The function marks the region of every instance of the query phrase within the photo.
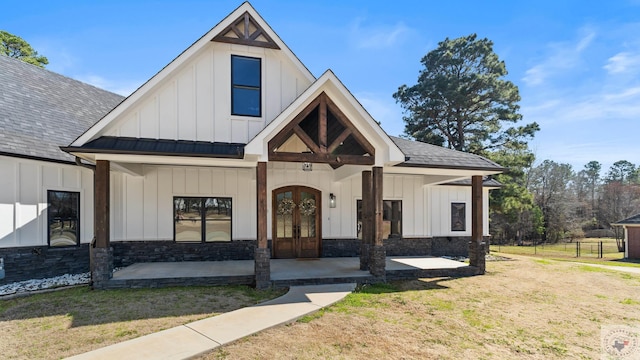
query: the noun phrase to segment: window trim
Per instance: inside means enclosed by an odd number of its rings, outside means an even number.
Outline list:
[[[231,115],[236,116],[243,116],[255,118],[259,118],[262,117],[262,88],[263,84],[262,77],[262,58],[258,57],[254,57],[242,55],[233,54],[231,55],[230,70],[230,88],[231,96],[230,111]],[[233,70],[234,66],[234,58],[241,58],[254,60],[258,60],[259,66],[259,86],[236,85],[234,82]],[[234,96],[236,88],[242,89],[257,90],[258,94],[259,108],[258,115],[247,114],[239,113],[234,111]]]
[[[47,246],[51,248],[62,248],[79,247],[81,243],[81,191],[46,189],[47,205],[47,210],[46,214],[47,220],[46,232],[47,236]],[[51,193],[55,193],[66,193],[77,194],[77,212],[76,237],[76,243],[72,245],[68,245],[52,246],[51,243],[51,228],[50,230],[51,222],[50,216],[51,210]]]
[[[465,202],[451,202],[450,205],[450,231],[453,232],[466,232],[467,230],[467,203]],[[456,206],[457,205],[462,205],[463,215],[462,220],[462,229],[454,228],[454,206]]]
[[[394,221],[399,221],[399,234],[392,234],[391,231],[387,237],[382,240],[393,239],[403,239],[403,199],[383,199],[383,223],[384,221],[384,202],[399,202],[400,206],[400,218]],[[362,204],[362,199],[356,199],[356,238],[361,240],[361,230],[358,229],[358,221],[362,221],[358,217],[358,203]],[[392,219],[387,221],[393,222],[394,220]],[[362,206],[360,205],[360,211]]]
[[[188,243],[192,244],[203,243],[224,243],[233,242],[233,210],[234,208],[232,196],[190,196],[186,195],[184,196],[174,195],[172,199],[172,212],[173,234],[173,243]],[[176,212],[175,201],[177,198],[200,199],[201,208],[200,219],[201,223],[200,230],[200,241],[177,241],[176,236]],[[229,240],[206,241],[206,226],[207,220],[203,212],[205,208],[204,204],[207,199],[227,199],[231,201],[231,212],[229,221],[230,225],[229,232]],[[219,220],[211,220],[215,222]]]

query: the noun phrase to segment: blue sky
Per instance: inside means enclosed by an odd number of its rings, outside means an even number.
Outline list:
[[[446,37],[454,38],[474,33],[494,41],[494,51],[507,63],[508,78],[520,88],[523,122],[539,122],[541,130],[530,144],[540,162],[545,159],[571,164],[575,170],[581,170],[587,161],[596,160],[603,164],[603,174],[613,162],[624,159],[640,165],[640,4],[640,0],[598,1],[587,0],[489,1],[348,1],[344,0],[308,1],[253,0],[252,4],[316,77],[330,67],[390,135],[403,133],[402,111],[391,96],[401,84],[414,85],[421,67],[420,59]],[[137,88],[238,6],[242,1],[150,1],[120,0],[98,1],[26,1],[4,0],[0,18],[0,29],[22,37],[50,61],[49,70],[125,95]]]

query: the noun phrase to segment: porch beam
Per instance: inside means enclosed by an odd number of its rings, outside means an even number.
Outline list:
[[[95,181],[95,233],[94,235],[96,240],[95,247],[100,248],[110,248],[110,231],[109,227],[110,221],[110,162],[106,160],[96,160]]]
[[[318,153],[322,152],[320,148],[318,146],[308,134],[297,124],[297,125],[293,127],[293,131],[308,148],[314,153]]]
[[[95,289],[101,289],[106,288],[109,281],[112,277],[113,271],[113,250],[110,245],[110,162],[106,160],[97,160],[94,176],[94,240],[90,247],[90,258],[91,286]]]
[[[317,154],[313,153],[288,153],[274,152],[269,154],[269,160],[272,161],[297,162],[302,162],[323,163],[340,166],[345,164],[358,165],[373,165],[375,162],[375,156],[347,155],[336,155],[324,153]]]
[[[383,246],[383,179],[382,167],[373,167],[372,180],[373,189],[372,190],[373,195],[372,199],[373,204],[374,228],[373,246]]]
[[[471,240],[469,246],[469,253],[470,265],[477,267],[480,274],[484,274],[485,270],[485,248],[483,222],[483,176],[479,175],[474,175],[472,178],[472,229]]]
[[[267,234],[267,162],[258,162],[256,169],[257,205],[257,236],[256,247],[254,251],[254,263],[255,285],[257,289],[265,289],[271,287],[270,272],[270,261],[271,255],[268,247]]]
[[[363,148],[372,158],[375,154],[375,149],[369,142],[364,135],[362,135],[348,118],[328,96],[326,98],[327,107],[345,127],[354,130],[352,135],[356,140]]]
[[[256,172],[257,196],[257,244],[258,248],[267,248],[267,175],[267,162],[258,162]]]
[[[318,143],[320,150],[319,152],[323,153],[327,153],[327,108],[326,104],[327,98],[326,94],[322,93],[320,96],[320,101],[318,121]]]
[[[386,250],[383,241],[383,167],[373,167],[372,178],[372,202],[374,221],[374,227],[373,242],[370,254],[370,273],[381,281],[386,281]]]
[[[369,170],[365,171],[362,171],[362,192],[361,215],[361,239],[360,270],[369,270],[370,264],[370,254],[371,246],[373,242],[372,235],[374,231],[374,225],[373,221],[374,219],[372,211],[373,207],[371,206],[373,201],[372,192],[372,172]]]
[[[352,132],[351,129],[347,128],[334,140],[334,141],[329,147],[327,150],[328,153],[333,153],[341,144]]]

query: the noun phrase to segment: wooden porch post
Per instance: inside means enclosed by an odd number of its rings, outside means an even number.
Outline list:
[[[92,286],[95,288],[104,288],[109,279],[112,277],[113,265],[113,251],[110,245],[110,162],[105,160],[97,160],[94,178],[94,234],[95,238],[90,247],[90,264],[92,280]]]
[[[469,253],[470,265],[477,267],[480,274],[484,274],[486,269],[485,262],[485,247],[483,225],[483,177],[478,175],[472,177],[472,233],[471,240],[469,244]]]
[[[370,273],[384,281],[386,273],[386,251],[383,242],[383,167],[373,167],[372,180],[372,191],[374,224],[373,245],[371,249],[370,264]]]
[[[268,247],[267,236],[267,162],[258,162],[256,169],[257,199],[257,242],[254,254],[254,267],[256,282],[256,288],[261,289],[269,288],[271,286],[270,275],[270,251]]]
[[[360,270],[369,270],[370,266],[370,253],[373,242],[374,226],[373,219],[374,221],[372,202],[373,202],[372,181],[372,171],[362,171],[362,192],[361,215],[361,238]]]

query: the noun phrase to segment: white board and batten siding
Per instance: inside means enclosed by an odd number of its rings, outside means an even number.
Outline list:
[[[173,240],[173,198],[181,196],[208,197],[230,197],[232,201],[232,240],[256,240],[257,230],[255,168],[185,167],[144,165],[143,170],[144,176],[132,176],[121,173],[112,172],[111,211],[111,237],[113,241],[164,240]],[[424,185],[424,178],[420,175],[399,175],[385,174],[383,180],[383,200],[402,200],[402,232],[404,238],[418,238],[436,236],[471,236],[471,188],[462,186]],[[272,191],[278,188],[293,185],[307,186],[321,191],[322,211],[322,238],[355,238],[357,220],[356,203],[363,198],[360,175],[337,182],[332,181],[333,173],[330,168],[317,164],[312,172],[303,172],[298,163],[277,163],[269,162],[267,174],[267,207],[268,211],[267,230],[271,235],[272,221]],[[466,204],[466,231],[451,231],[451,206],[453,202]],[[488,190],[484,189],[484,220],[485,234],[488,234]],[[336,195],[337,208],[329,208],[329,193]]]
[[[472,208],[471,186],[449,186],[439,185],[429,187],[428,195],[430,206],[431,233],[435,236],[471,236]],[[465,227],[466,231],[451,231],[451,203],[462,203],[466,204],[465,209],[466,210],[465,217],[466,222]],[[489,209],[488,204],[489,190],[485,188],[483,191],[483,227],[485,235],[489,235]]]
[[[173,198],[182,196],[189,197],[227,197],[232,199],[232,235],[234,240],[256,239],[257,227],[255,169],[241,168],[189,167],[155,166],[143,166],[144,176],[131,176],[126,174],[112,172],[111,177],[112,184],[111,201],[111,241],[134,241],[173,240]]]
[[[91,170],[76,166],[42,161],[0,156],[0,224],[0,247],[47,246],[47,191],[52,190],[76,192],[80,193],[80,243],[89,243],[93,237],[93,174]]]
[[[105,131],[103,135],[140,138],[185,140],[217,142],[247,143],[292,102],[310,85],[309,79],[297,69],[291,61],[278,50],[247,46],[212,42],[141,98],[138,102],[122,114]],[[236,116],[231,115],[231,55],[261,58],[262,87],[261,91],[263,112],[261,117]]]

